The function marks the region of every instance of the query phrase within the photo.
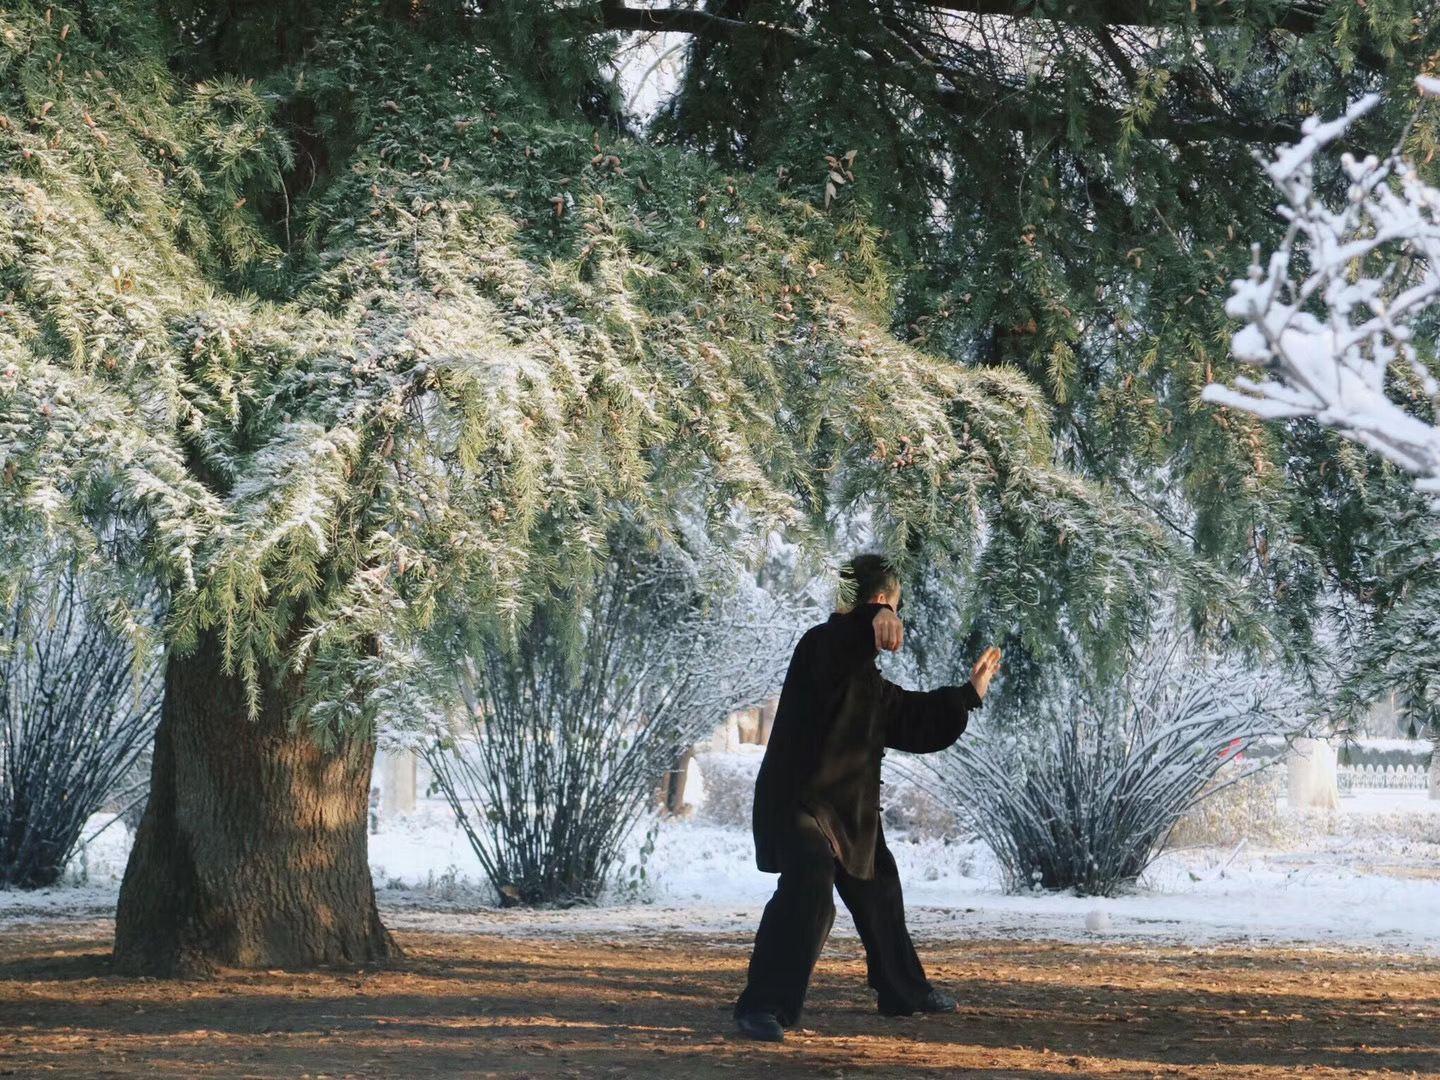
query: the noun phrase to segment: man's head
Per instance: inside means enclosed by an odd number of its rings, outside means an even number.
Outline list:
[[[843,612],[868,603],[888,603],[898,613],[901,601],[901,585],[898,574],[890,563],[880,555],[864,554],[855,557],[841,569],[841,589],[837,609]]]

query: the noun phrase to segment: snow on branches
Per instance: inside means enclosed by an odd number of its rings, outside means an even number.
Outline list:
[[[1331,210],[1316,192],[1317,158],[1381,99],[1372,93],[1356,101],[1343,116],[1329,121],[1306,120],[1300,142],[1281,148],[1265,168],[1284,198],[1277,211],[1290,223],[1283,240],[1262,267],[1258,243],[1248,278],[1234,283],[1226,313],[1247,323],[1232,339],[1234,356],[1264,369],[1271,377],[1261,381],[1237,376],[1234,388],[1211,384],[1203,399],[1272,419],[1309,416],[1419,477],[1419,489],[1440,496],[1440,427],[1415,415],[1411,408],[1427,398],[1432,408],[1440,407],[1440,384],[1422,360],[1414,344],[1417,319],[1440,295],[1440,190],[1423,182],[1402,155],[1403,139],[1386,157],[1341,155],[1340,162],[1349,184],[1343,204]],[[1420,76],[1415,83],[1423,96],[1440,96],[1440,79]]]
[[[705,551],[702,561],[721,571],[719,582],[676,544],[651,553],[638,536],[612,537],[612,554],[577,626],[540,609],[511,649],[498,636],[481,634],[455,666],[464,712],[444,717],[421,748],[436,780],[502,904],[592,901],[603,891],[622,845],[667,771],[729,712],[776,694],[795,640],[820,613],[772,595],[749,579],[731,583],[717,551]]]
[[[1273,670],[1258,670],[1238,658],[1213,654],[1173,627],[1147,641],[1118,682],[1102,686],[1086,671],[1051,676],[1032,714],[1019,727],[988,717],[950,752],[929,763],[933,790],[957,811],[996,854],[1008,892],[1068,889],[1082,895],[1108,895],[1133,882],[1164,849],[1175,823],[1198,803],[1262,767],[1245,755],[1256,743],[1302,731],[1308,721],[1304,689]]]

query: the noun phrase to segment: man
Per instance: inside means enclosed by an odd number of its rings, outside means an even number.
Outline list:
[[[855,601],[803,635],[793,654],[756,786],[752,823],[760,871],[780,874],[776,892],[766,907],[756,937],[747,984],[734,1009],[738,1030],[747,1037],[778,1042],[799,1019],[809,979],[835,917],[832,889],[836,887],[854,919],[866,951],[869,985],[878,991],[879,1011],[892,1017],[954,1010],[957,1002],[929,984],[904,923],[903,900],[896,864],[883,839],[879,806],[881,760],[887,747],[919,754],[949,747],[965,729],[969,712],[979,707],[1001,657],[998,648],[988,648],[974,667],[969,684],[922,693],[904,690],[880,676],[874,661],[880,650],[897,651],[903,642],[899,577],[882,557],[863,554],[841,572]]]

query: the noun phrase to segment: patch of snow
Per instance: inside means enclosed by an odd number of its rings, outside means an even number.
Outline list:
[[[1420,792],[1366,791],[1344,801],[1340,810],[1295,815],[1298,850],[1204,849],[1170,852],[1155,862],[1131,894],[1105,899],[1052,894],[1006,895],[993,857],[983,844],[888,836],[904,886],[909,927],[918,939],[993,939],[1085,941],[1099,932],[1116,941],[1207,946],[1231,943],[1290,944],[1440,954],[1433,927],[1439,911],[1440,805]],[[371,863],[383,916],[392,929],[533,937],[589,935],[652,937],[678,932],[714,936],[716,949],[747,949],[777,879],[755,869],[749,830],[678,819],[663,822],[646,865],[648,885],[637,895],[618,887],[597,905],[558,910],[499,909],[470,848],[442,803],[422,799],[416,814],[382,822],[379,833],[369,836]],[[88,854],[89,882],[82,885],[71,867],[64,887],[28,892],[0,892],[0,928],[88,922],[108,928],[131,836],[119,823],[96,840]],[[620,863],[622,875],[638,862],[644,827],[639,827]],[[844,941],[858,936],[839,900],[835,934]]]
[[[1349,814],[1370,815],[1398,814],[1403,815],[1431,815],[1440,814],[1440,800],[1431,799],[1425,790],[1410,790],[1361,789],[1350,795],[1342,795],[1341,810]]]
[[[440,801],[421,799],[414,813],[382,819],[379,830],[369,836],[369,860],[376,890],[394,892],[487,890],[481,865],[465,835],[456,825],[452,811]]]

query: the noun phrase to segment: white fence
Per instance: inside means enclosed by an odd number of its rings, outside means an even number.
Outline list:
[[[1427,790],[1429,781],[1428,769],[1420,764],[1393,766],[1366,765],[1340,766],[1337,771],[1338,788],[1343,792],[1360,789],[1409,790]]]

